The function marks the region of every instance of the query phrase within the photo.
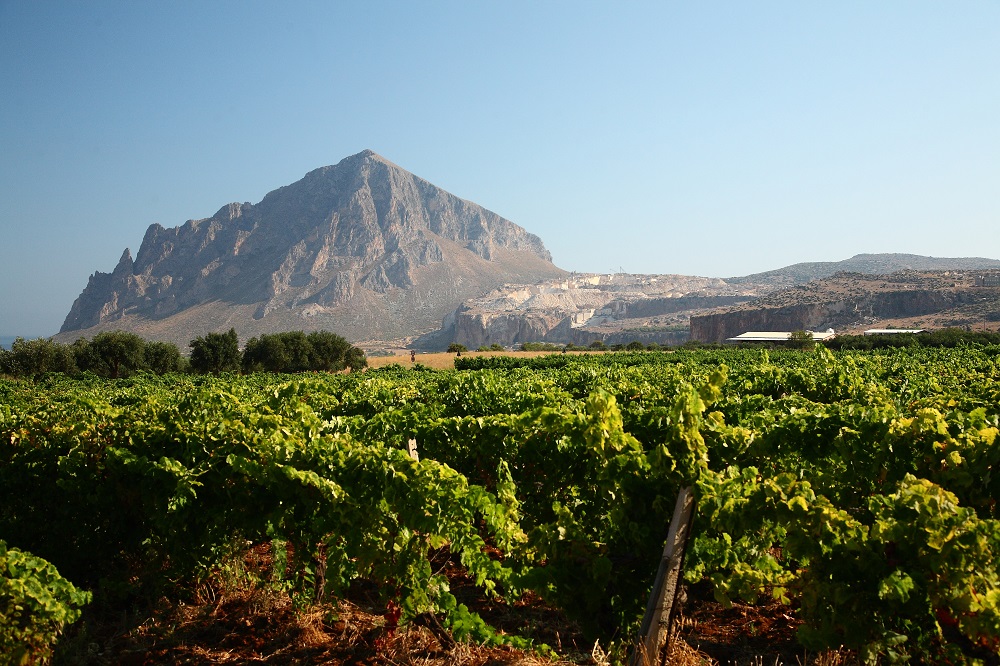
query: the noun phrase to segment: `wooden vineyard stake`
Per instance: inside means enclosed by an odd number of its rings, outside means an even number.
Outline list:
[[[414,460],[419,461],[419,456],[417,448],[417,440],[413,438],[408,440],[407,447],[407,451],[410,457]]]
[[[681,489],[678,495],[666,542],[641,627],[638,644],[630,662],[630,666],[658,666],[661,662],[661,650],[667,645],[683,558],[690,532],[695,503],[692,487],[688,486]]]

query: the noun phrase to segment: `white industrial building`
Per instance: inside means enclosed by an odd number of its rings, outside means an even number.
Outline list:
[[[925,329],[869,329],[864,331],[864,335],[881,335],[904,334],[916,334],[925,332]]]
[[[728,338],[725,342],[732,343],[768,342],[773,343],[784,343],[789,341],[792,336],[792,332],[782,331],[766,332],[754,331],[749,331],[732,338]],[[835,337],[834,329],[830,328],[825,331],[807,331],[812,335],[813,341],[820,342],[831,339]]]

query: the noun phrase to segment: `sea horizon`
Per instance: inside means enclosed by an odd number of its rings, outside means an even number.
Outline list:
[[[52,336],[44,335],[0,335],[0,348],[10,350],[13,342],[19,337],[21,337],[27,340],[31,340],[39,338],[48,338]]]

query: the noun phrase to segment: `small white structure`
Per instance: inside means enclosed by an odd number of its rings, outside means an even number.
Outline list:
[[[870,329],[864,331],[864,335],[880,335],[903,334],[916,334],[925,332],[925,329]]]
[[[791,338],[793,332],[769,332],[749,331],[732,338],[728,338],[725,342],[732,343],[762,342],[779,343],[783,343],[788,342]],[[809,331],[814,341],[818,342],[828,340],[835,337],[835,333],[832,328],[819,332]]]

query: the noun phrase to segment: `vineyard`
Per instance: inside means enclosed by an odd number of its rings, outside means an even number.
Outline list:
[[[564,613],[587,639],[622,660],[635,642],[679,490],[691,485],[697,504],[683,575],[688,585],[707,587],[719,603],[778,601],[798,620],[796,639],[805,650],[845,647],[865,663],[996,664],[1000,641],[1000,346],[948,349],[889,349],[863,352],[727,350],[462,358],[447,372],[395,366],[351,374],[141,375],[121,380],[50,375],[33,380],[0,379],[0,558],[15,554],[41,563],[0,579],[0,616],[17,636],[0,627],[0,642],[39,640],[24,649],[39,657],[84,608],[135,604],[139,598],[182,596],[225,562],[266,546],[273,557],[265,584],[282,587],[302,606],[341,595],[361,581],[375,591],[385,610],[386,632],[413,622],[432,627],[443,639],[557,652],[558,648],[490,624],[475,606],[513,604],[530,594]],[[462,569],[482,603],[462,601],[440,562]]]

